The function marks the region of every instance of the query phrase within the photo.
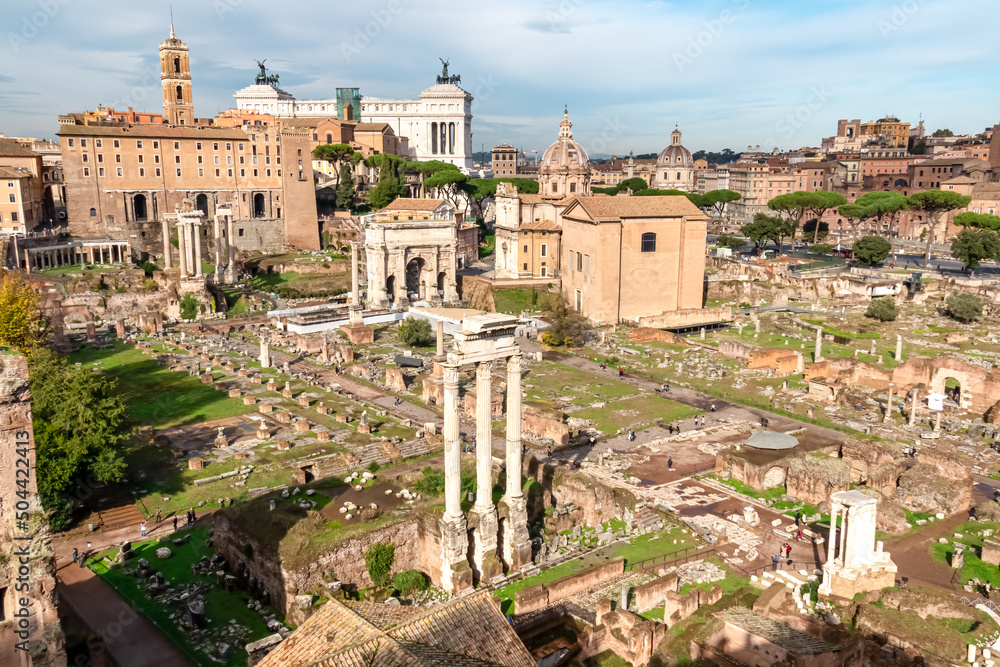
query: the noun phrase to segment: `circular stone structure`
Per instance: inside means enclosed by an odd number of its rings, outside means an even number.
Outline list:
[[[756,432],[750,436],[745,443],[745,446],[763,450],[785,450],[792,449],[799,444],[798,440],[794,437],[785,433],[766,431],[761,430]]]

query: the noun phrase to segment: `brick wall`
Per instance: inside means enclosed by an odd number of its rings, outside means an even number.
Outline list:
[[[668,592],[677,592],[678,577],[676,573],[671,573],[634,588],[635,603],[639,612],[641,613],[653,608],[660,604],[665,599]]]
[[[558,580],[547,585],[539,585],[520,590],[515,596],[515,609],[518,614],[526,613],[537,610],[588,589],[621,576],[624,572],[624,559],[620,558],[598,566],[594,567]]]

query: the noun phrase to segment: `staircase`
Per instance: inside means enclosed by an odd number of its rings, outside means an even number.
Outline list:
[[[114,530],[125,527],[133,527],[138,530],[140,523],[146,519],[136,504],[130,504],[99,511],[97,513],[97,518],[102,529],[106,531],[110,530]]]

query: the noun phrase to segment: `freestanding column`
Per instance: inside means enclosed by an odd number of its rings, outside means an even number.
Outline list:
[[[893,400],[894,396],[894,385],[890,381],[888,389],[887,402],[885,415],[883,420],[886,424],[892,421]]]
[[[24,249],[25,265],[26,270],[27,274],[32,274],[32,260],[29,249]]]
[[[895,360],[897,363],[901,363],[902,345],[902,336],[897,333],[896,341]]]
[[[504,502],[508,510],[504,527],[502,549],[503,559],[511,572],[516,571],[531,563],[532,551],[530,537],[527,526],[527,504],[522,492],[521,419],[521,384],[522,358],[519,353],[508,358],[507,367],[506,485]]]
[[[830,528],[827,547],[828,551],[827,556],[827,564],[832,565],[835,560],[835,555],[837,543],[837,517],[840,511],[840,507],[838,503],[833,503],[830,512]]]
[[[919,398],[919,389],[913,388],[911,408],[908,421],[908,424],[912,426],[915,422],[916,415]]]
[[[491,384],[493,361],[483,361],[476,365],[476,447],[477,481],[476,506],[479,509],[487,510],[493,508],[492,497],[492,476],[491,472],[492,446],[492,421],[491,417],[492,389]]]
[[[215,213],[214,220],[214,258],[216,282],[220,284],[224,282],[224,266],[222,262],[222,234],[220,220],[218,212]]]
[[[436,354],[439,356],[444,354],[444,342],[443,321],[439,319],[436,323]]]
[[[521,416],[521,368],[522,356],[514,355],[509,358],[507,365],[507,402],[506,443],[506,494],[509,499],[522,497]]]
[[[359,283],[359,267],[357,242],[351,241],[352,267],[352,281],[351,304],[353,306],[360,306]]]
[[[445,456],[445,478],[446,516],[453,517],[462,516],[461,503],[461,493],[458,396],[459,390],[458,367],[451,365],[443,365],[444,383],[444,424],[443,433]]]
[[[823,360],[822,353],[822,328],[817,327],[816,331],[816,335],[814,357],[814,362],[817,363],[821,362]]]
[[[847,539],[849,515],[854,508],[844,505],[846,506],[842,506],[842,516],[840,534],[840,561],[842,565],[847,566],[846,553]]]
[[[203,276],[202,263],[201,236],[200,231],[201,223],[194,223],[192,226],[192,242],[194,247],[195,259],[195,268],[194,272],[195,276]]]
[[[473,586],[473,573],[468,561],[468,532],[466,519],[461,509],[461,495],[458,391],[458,366],[453,364],[443,365],[444,389],[444,451],[445,461],[445,512],[440,521],[441,535],[441,588],[453,594]]]
[[[187,251],[186,234],[185,230],[186,226],[182,221],[177,224],[178,236],[179,261],[180,275],[182,278],[187,276]]]
[[[231,209],[227,216],[227,247],[226,258],[227,262],[226,277],[226,282],[234,285],[237,281],[237,267],[235,257],[236,251],[234,237],[234,221]]]

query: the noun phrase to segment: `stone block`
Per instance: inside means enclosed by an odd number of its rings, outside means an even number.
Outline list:
[[[198,457],[195,457],[188,460],[188,466],[189,470],[202,470],[204,467],[204,463],[202,458]]]
[[[242,392],[239,388],[233,388],[229,390],[228,394],[230,398],[236,398],[240,397]]]
[[[250,396],[244,396],[243,401],[245,405],[255,405],[257,401],[256,397]]]
[[[262,377],[259,375],[255,375],[250,378],[250,380],[251,384],[255,384],[258,385],[262,384]]]
[[[276,445],[277,451],[285,451],[289,449],[290,445],[289,441],[285,440],[279,440]]]
[[[349,419],[347,415],[345,414],[338,414],[335,416],[335,420],[340,423],[349,423]]]
[[[274,417],[278,422],[283,423],[287,423],[291,420],[291,415],[286,411],[279,411],[281,412],[274,413]]]
[[[424,430],[426,435],[430,435],[432,436],[437,434],[437,425],[433,422],[429,422],[424,424]]]
[[[261,403],[259,406],[259,412],[262,414],[270,414],[273,410],[273,405],[269,403]]]
[[[258,427],[256,433],[256,437],[262,440],[266,439],[270,437],[270,433],[269,429],[262,425]]]
[[[330,442],[330,432],[327,430],[317,431],[317,442]]]
[[[295,432],[300,433],[304,433],[309,431],[309,423],[305,420],[300,420],[295,422],[294,428]]]
[[[357,427],[357,432],[364,434],[371,434],[371,428],[369,424],[363,424],[359,423]]]
[[[353,345],[366,344],[370,344],[374,342],[374,329],[361,325],[343,325],[339,328]]]
[[[202,374],[200,377],[201,382],[206,384],[210,384],[214,381],[214,377],[212,373],[208,372],[209,373]]]
[[[274,380],[269,380],[266,385],[266,389],[269,391],[275,391],[277,390],[277,386]]]
[[[243,378],[247,378],[249,373],[246,368],[241,368],[237,373],[238,377]]]
[[[326,407],[322,401],[317,404],[316,409],[317,413],[324,415],[329,415],[329,408]]]
[[[310,403],[310,398],[307,396],[300,396],[297,400],[299,406],[305,407],[309,407]]]
[[[234,364],[230,363],[226,363],[228,364],[225,364],[224,369],[226,372],[235,372],[235,368]]]

